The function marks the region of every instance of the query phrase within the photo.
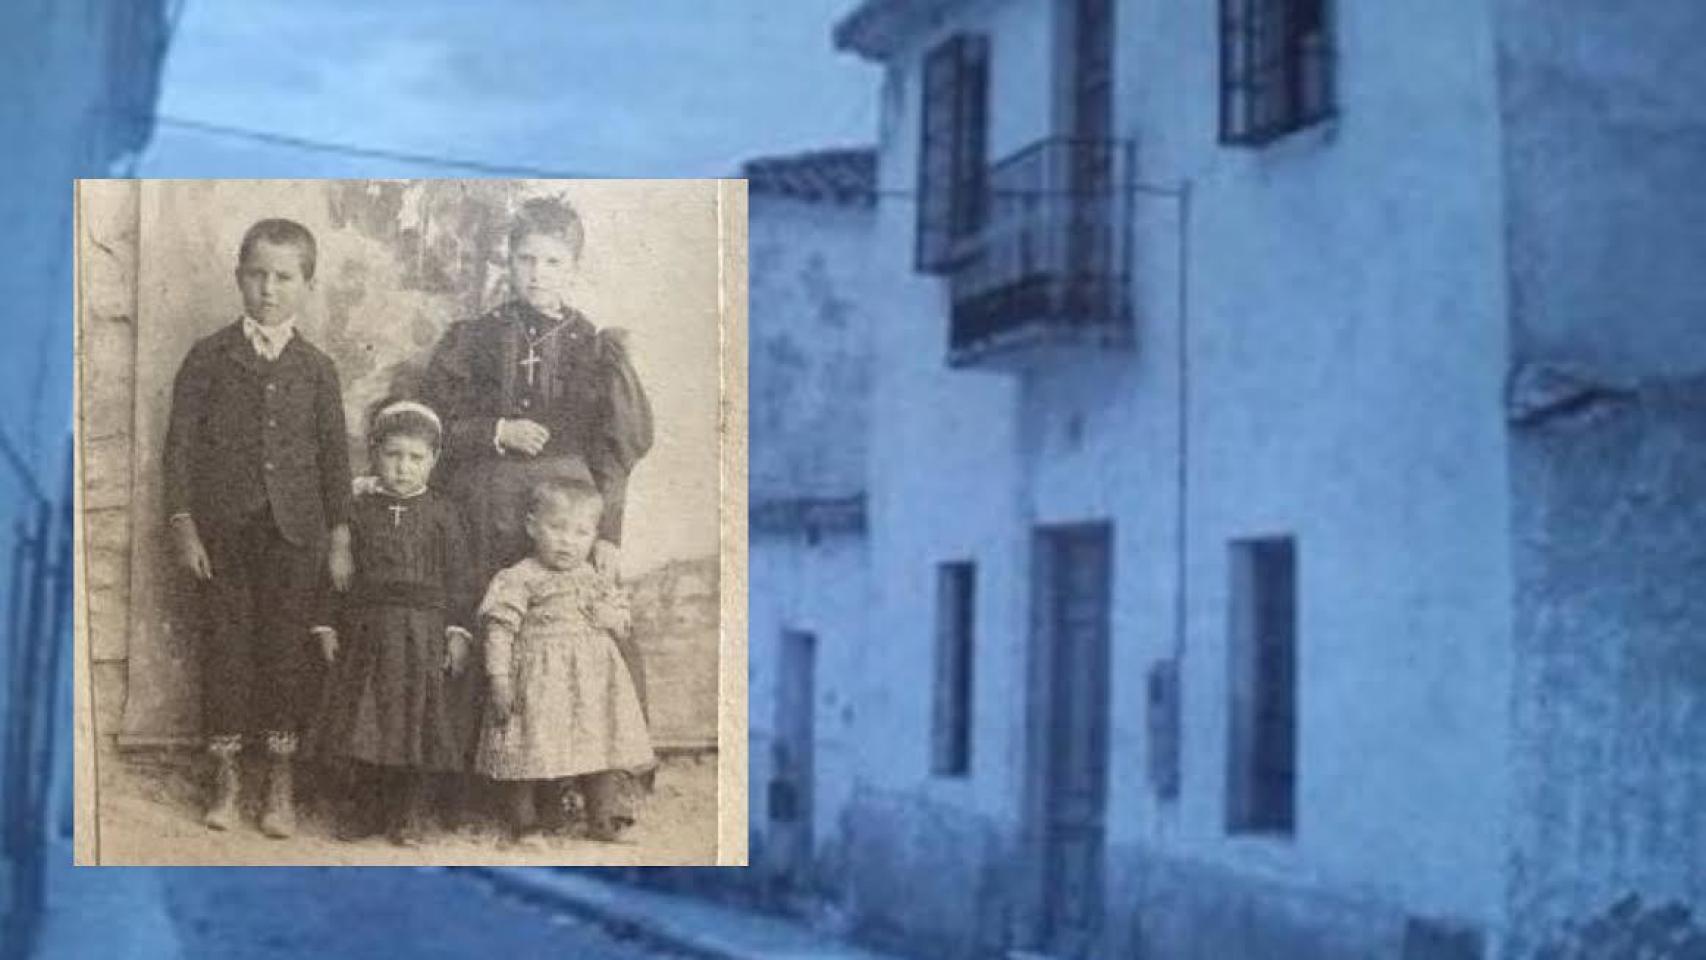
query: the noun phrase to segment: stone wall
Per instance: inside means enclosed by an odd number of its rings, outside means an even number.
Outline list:
[[[139,188],[135,181],[95,181],[85,188],[80,228],[82,248],[88,254],[80,264],[81,311],[77,325],[79,394],[78,454],[82,472],[82,515],[87,582],[85,607],[95,661],[123,658],[129,617],[130,585],[132,453],[134,429],[136,278]]]
[[[1513,790],[1509,894],[1513,957],[1695,956],[1703,925],[1686,913],[1706,911],[1706,656],[1706,604],[1699,589],[1706,571],[1706,288],[1697,278],[1706,250],[1706,196],[1697,186],[1706,158],[1706,106],[1696,92],[1706,81],[1706,64],[1695,54],[1706,29],[1706,7],[1691,0],[1652,0],[1609,6],[1585,0],[1499,0],[1490,6],[1496,24],[1515,410],[1510,456],[1515,580]]]
[[[1514,552],[1517,573],[1515,710],[1517,787],[1511,912],[1515,955],[1525,956],[1538,945],[1576,942],[1588,927],[1651,926],[1647,913],[1672,905],[1706,913],[1706,684],[1706,591],[1706,376],[1648,383],[1630,393],[1590,396],[1513,430]],[[1566,957],[1626,955],[1589,952]]]

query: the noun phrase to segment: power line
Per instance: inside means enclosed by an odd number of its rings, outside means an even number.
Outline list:
[[[268,130],[238,126],[164,114],[154,114],[151,119],[157,126],[188,130],[228,138],[288,147],[305,151],[381,160],[504,176],[518,176],[549,179],[608,179],[608,175],[572,172],[536,166],[489,162],[464,158],[325,140]]]
[[[326,140],[270,130],[232,125],[166,114],[154,114],[150,119],[160,126],[314,152],[370,159],[376,159],[501,176],[516,176],[546,179],[612,179],[612,175],[570,171],[533,165],[501,163],[462,158],[436,153],[411,151]],[[1097,190],[1076,190],[1053,188],[1023,189],[992,189],[985,192],[992,198],[1019,198],[1065,196],[1100,196],[1118,193],[1178,198],[1181,188],[1176,185],[1132,181],[1112,188]],[[876,188],[868,190],[828,188],[828,192],[841,196],[877,199],[916,200],[919,194],[914,190]]]

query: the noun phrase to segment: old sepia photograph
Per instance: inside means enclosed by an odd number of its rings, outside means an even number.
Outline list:
[[[734,180],[108,181],[77,183],[77,863],[94,865],[405,864],[715,865],[745,863],[745,186]]]

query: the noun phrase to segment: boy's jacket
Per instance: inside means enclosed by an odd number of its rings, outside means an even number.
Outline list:
[[[199,340],[189,351],[175,379],[164,457],[166,516],[189,512],[201,532],[217,535],[267,505],[282,536],[302,546],[320,542],[330,527],[347,521],[351,488],[347,438],[340,386],[332,360],[297,333],[274,363],[262,360],[235,323]]]

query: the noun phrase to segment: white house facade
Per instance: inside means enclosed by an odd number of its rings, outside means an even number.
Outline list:
[[[841,858],[837,816],[845,808],[855,766],[847,750],[860,710],[849,688],[864,654],[867,575],[865,505],[869,391],[872,373],[869,259],[874,245],[873,150],[854,147],[751,160],[743,168],[749,191],[751,406],[749,564],[749,810],[753,872],[781,902],[816,902]]]
[[[1469,957],[1530,954],[1632,896],[1635,916],[1706,901],[1702,760],[1706,681],[1674,668],[1706,614],[1683,587],[1702,560],[1699,517],[1694,378],[1706,373],[1701,290],[1681,273],[1706,250],[1689,175],[1706,157],[1700,106],[1644,56],[1675,65],[1706,25],[1690,4],[1655,0],[1618,16],[1572,1],[1570,25],[1530,2],[1356,5],[1319,0],[1060,0],[866,0],[838,25],[838,46],[885,65],[869,297],[872,350],[864,553],[870,572],[840,751],[846,758],[833,887],[866,932],[944,957],[1027,949],[1060,956]],[[1630,546],[1570,533],[1599,505],[1620,510]],[[1615,451],[1636,464],[1614,478],[1583,450]],[[1641,762],[1595,772],[1622,744]]]

